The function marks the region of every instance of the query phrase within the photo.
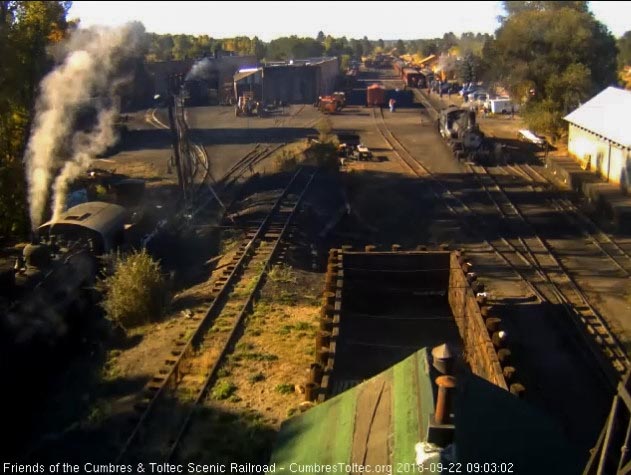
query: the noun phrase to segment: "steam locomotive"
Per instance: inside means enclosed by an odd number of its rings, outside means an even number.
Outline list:
[[[79,329],[83,318],[94,305],[95,294],[94,287],[100,267],[99,257],[123,243],[127,211],[122,206],[101,202],[87,202],[68,209],[56,223],[49,222],[39,227],[39,235],[46,238],[26,245],[21,255],[16,260],[13,272],[4,275],[4,284],[0,297],[4,311],[0,316],[0,339],[3,356],[33,355],[33,349],[42,354],[67,341],[75,330]],[[5,363],[8,358],[0,358]]]
[[[108,336],[111,330],[102,317],[97,305],[99,296],[94,286],[106,260],[102,257],[121,243],[124,235],[127,210],[119,205],[101,202],[88,202],[70,208],[54,223],[49,222],[39,228],[39,238],[26,245],[16,259],[14,268],[0,272],[0,369],[5,379],[6,390],[0,394],[0,402],[6,409],[2,414],[4,426],[16,437],[2,448],[10,453],[20,449],[20,444],[29,437],[28,407],[39,404],[48,392],[48,386],[59,382],[58,375],[66,370],[70,361],[82,362],[94,355],[99,342]]]
[[[437,129],[452,151],[457,159],[464,159],[481,163],[488,163],[492,160],[489,141],[479,127],[476,120],[476,111],[457,107],[452,105],[441,110],[437,122]]]
[[[8,363],[22,357],[25,363],[58,356],[71,343],[75,343],[85,336],[85,330],[94,328],[103,319],[93,318],[100,314],[96,305],[99,294],[95,288],[98,276],[111,267],[113,251],[142,245],[152,233],[157,233],[163,220],[152,208],[144,209],[139,204],[144,192],[144,180],[123,179],[112,185],[116,192],[116,204],[97,201],[84,202],[70,208],[54,222],[48,222],[39,227],[36,239],[24,247],[13,268],[0,273],[0,371],[7,369]]]

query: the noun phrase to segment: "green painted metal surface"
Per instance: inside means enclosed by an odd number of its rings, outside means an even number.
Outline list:
[[[294,471],[299,468],[305,473],[322,473],[322,467],[351,463],[351,453],[356,423],[359,418],[373,418],[372,412],[357,410],[357,398],[367,386],[365,382],[306,412],[289,420],[283,424],[270,463],[276,463],[277,471]],[[422,349],[398,364],[371,379],[374,387],[380,387],[382,383],[391,387],[392,403],[388,406],[392,408],[390,431],[388,438],[391,442],[392,461],[386,461],[393,467],[393,473],[398,472],[396,463],[413,464],[415,459],[414,445],[424,438],[428,418],[434,406],[431,381],[427,373],[427,351]],[[338,465],[337,473],[344,472],[343,468]]]

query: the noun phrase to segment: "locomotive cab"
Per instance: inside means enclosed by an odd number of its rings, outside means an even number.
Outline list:
[[[126,215],[125,207],[103,202],[87,202],[73,207],[64,212],[57,221],[50,221],[40,226],[39,231],[40,236],[47,236],[51,239],[60,242],[85,242],[90,244],[92,252],[97,255],[108,253],[123,244]]]

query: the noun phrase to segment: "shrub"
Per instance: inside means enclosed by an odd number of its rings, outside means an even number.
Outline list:
[[[339,165],[339,162],[337,154],[337,147],[334,142],[325,142],[321,143],[313,143],[304,153],[306,158],[304,163],[330,169],[337,169]]]
[[[315,126],[316,129],[319,133],[321,141],[327,140],[332,131],[332,125],[330,119],[327,117],[323,117],[319,119]]]
[[[563,120],[563,113],[555,106],[553,102],[549,100],[540,102],[526,104],[521,113],[525,122],[533,131],[550,136],[554,143],[566,134],[566,127]]]
[[[275,167],[278,172],[289,172],[295,169],[298,163],[298,160],[296,156],[284,150],[280,155],[275,158]]]
[[[116,260],[114,273],[102,281],[101,287],[105,294],[102,304],[109,319],[126,328],[142,325],[158,318],[162,315],[166,302],[166,282],[161,272],[160,265],[144,250],[124,257],[119,256]]]

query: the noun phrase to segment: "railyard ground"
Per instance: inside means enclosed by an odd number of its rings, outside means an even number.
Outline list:
[[[557,316],[536,304],[523,281],[459,223],[432,192],[427,179],[412,177],[378,130],[375,112],[362,106],[349,106],[339,114],[328,116],[334,131],[354,131],[376,156],[375,161],[349,162],[337,173],[322,173],[307,200],[308,216],[298,220],[299,230],[290,246],[295,257],[278,265],[278,280],[269,279],[247,327],[241,353],[274,356],[230,361],[221,377],[232,390],[228,398],[209,398],[208,420],[227,428],[225,440],[209,435],[202,443],[216,448],[216,453],[197,448],[187,455],[210,460],[219,456],[229,458],[235,450],[253,449],[248,454],[255,458],[267,450],[281,421],[297,412],[309,362],[313,361],[313,338],[323,284],[322,266],[328,248],[348,244],[360,247],[372,243],[385,250],[395,243],[407,248],[445,243],[468,252],[493,301],[506,308],[503,316],[528,401],[555,419],[583,454],[595,443],[611,399],[577,341],[568,338]],[[72,364],[61,377],[60,389],[41,407],[42,419],[33,418],[36,437],[26,441],[26,453],[52,457],[102,454],[103,460],[110,460],[120,439],[108,438],[122,427],[133,396],[156,371],[188,315],[204,308],[206,292],[215,277],[214,268],[220,268],[242,237],[227,230],[220,239],[210,226],[191,232],[191,245],[183,255],[189,285],[175,290],[172,307],[161,320],[123,335],[109,337],[106,343],[90,349],[83,360]],[[204,146],[211,162],[211,173],[216,180],[258,143],[303,142],[308,135],[318,134],[314,127],[321,116],[313,107],[294,105],[281,118],[235,118],[233,109],[219,106],[190,108],[187,117],[196,140]],[[570,231],[558,234],[558,219],[534,197],[526,196],[522,204],[543,217],[540,227],[564,254],[564,263],[576,271],[576,280],[623,341],[628,341],[631,330],[626,282],[601,274],[596,259],[585,252],[582,239]],[[96,166],[126,175],[151,179],[150,188],[158,189],[173,185],[175,177],[167,171],[171,153],[168,131],[159,125],[165,122],[164,111],[143,111],[133,116],[130,144],[119,154],[96,162]],[[442,142],[427,111],[421,106],[384,113],[386,125],[415,158],[464,197],[478,193],[465,178],[465,171]],[[497,137],[513,139],[520,119],[490,118],[481,120],[482,130]],[[274,174],[278,163],[270,157],[248,173]],[[340,207],[349,204],[353,212],[321,235]],[[254,441],[248,448],[234,444],[236,440]],[[619,236],[626,249],[631,251],[631,239]],[[493,212],[480,200],[478,209],[483,213]],[[316,259],[310,255],[311,244],[319,250]],[[223,254],[210,265],[204,263]]]

